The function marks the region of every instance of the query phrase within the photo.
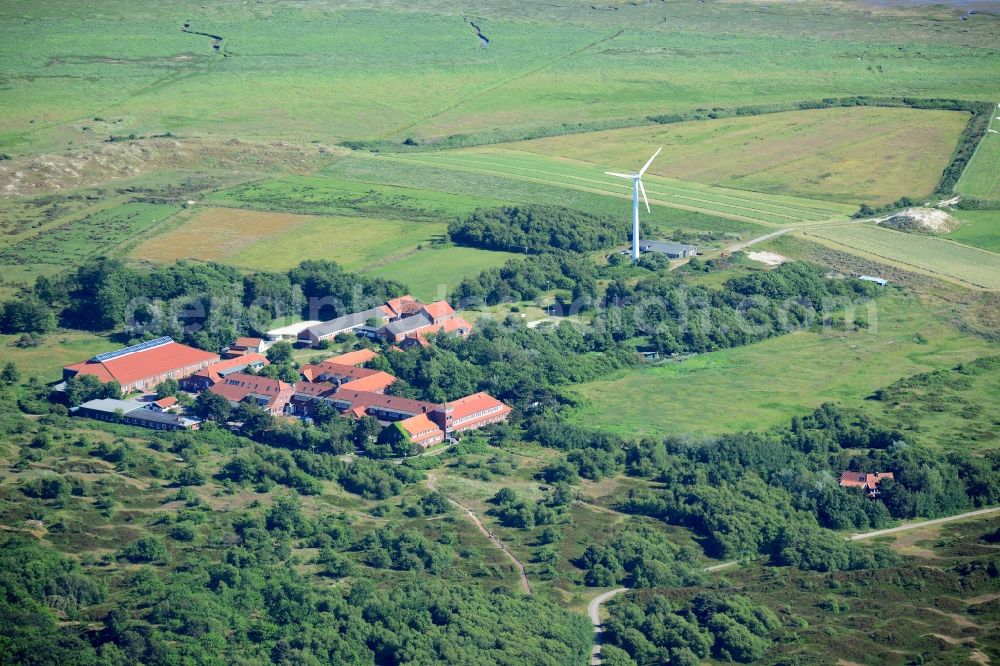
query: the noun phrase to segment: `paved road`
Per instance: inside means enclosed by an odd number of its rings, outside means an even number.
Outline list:
[[[852,535],[847,539],[853,541],[877,537],[923,527],[956,521],[988,514],[1000,511],[1000,506],[994,507],[986,508],[955,515],[913,523],[902,525],[897,527],[878,530],[859,534]]]
[[[461,510],[472,520],[482,534],[492,541],[513,563],[519,572],[520,586],[525,594],[531,595],[532,591],[527,577],[525,568],[523,564],[500,539],[489,530],[485,526],[476,514],[469,508],[446,495],[448,500],[452,505]],[[430,490],[436,491],[436,475],[432,472],[428,474],[427,485]]]

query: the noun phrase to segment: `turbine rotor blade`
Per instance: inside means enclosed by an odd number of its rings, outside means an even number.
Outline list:
[[[648,213],[651,213],[650,207],[642,181],[638,178],[638,183],[639,189],[642,194],[643,199]]]
[[[609,175],[624,178],[631,179],[635,177],[632,175],[613,172],[605,172],[606,175]]]
[[[662,149],[662,145],[653,155],[642,168],[638,173],[639,176],[642,176],[649,167],[653,161],[658,155]]]

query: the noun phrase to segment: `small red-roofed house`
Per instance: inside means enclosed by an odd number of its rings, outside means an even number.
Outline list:
[[[167,397],[151,402],[146,405],[146,408],[159,413],[163,413],[168,412],[178,407],[178,401],[176,397],[172,396],[167,396]]]
[[[842,487],[862,488],[869,497],[875,497],[879,494],[878,487],[881,481],[888,479],[894,479],[893,472],[877,472],[873,474],[861,472],[846,471],[841,474],[839,485]]]

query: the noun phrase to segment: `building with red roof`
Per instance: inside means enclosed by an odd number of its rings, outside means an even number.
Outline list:
[[[449,434],[479,428],[506,420],[512,411],[510,407],[485,392],[481,392],[447,403],[444,410],[445,416],[444,428]]]
[[[437,324],[449,319],[454,316],[455,311],[447,301],[439,300],[421,307],[420,312],[430,319],[432,323]]]
[[[264,355],[256,353],[249,353],[245,355],[218,361],[180,381],[180,385],[183,390],[195,392],[205,390],[219,382],[230,374],[239,373],[249,369],[255,371],[270,364]]]
[[[385,389],[396,381],[396,377],[388,373],[381,371],[375,371],[374,374],[370,375],[343,383],[340,387],[346,390],[363,391],[368,391],[378,393],[384,393]]]
[[[443,430],[425,414],[419,414],[399,421],[398,424],[407,434],[412,442],[424,449],[444,441],[445,434]]]
[[[335,362],[331,360],[313,364],[307,364],[299,368],[299,372],[304,380],[314,382],[327,382],[339,385],[369,377],[388,374],[380,371]],[[391,380],[385,387],[393,382]]]
[[[86,361],[63,367],[64,380],[76,376],[94,376],[103,383],[114,381],[119,383],[124,393],[153,390],[160,383],[169,379],[181,380],[219,361],[219,355],[175,342],[168,336],[110,352],[99,354]]]
[[[378,352],[367,348],[349,352],[327,359],[327,362],[345,365],[360,366],[372,360],[378,356]]]
[[[839,485],[842,487],[862,488],[869,497],[876,497],[878,494],[878,487],[881,482],[887,479],[894,479],[893,472],[877,472],[873,474],[861,472],[846,471],[841,474]]]
[[[234,406],[244,402],[257,405],[274,415],[282,415],[296,391],[294,386],[277,379],[241,373],[235,373],[225,377],[222,381],[213,385],[207,390],[224,397]]]
[[[172,396],[167,396],[167,397],[148,403],[146,408],[160,413],[164,413],[169,411],[178,406],[178,401],[176,397]]]

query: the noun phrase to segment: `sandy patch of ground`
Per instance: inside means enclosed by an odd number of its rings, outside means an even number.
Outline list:
[[[315,167],[326,155],[339,153],[346,149],[315,145],[301,146],[281,142],[255,143],[232,140],[226,142],[161,138],[107,142],[56,154],[20,157],[0,162],[0,197],[34,196],[55,191],[93,185],[123,178],[130,178],[162,168],[211,168],[240,171],[261,171],[283,166],[294,170]]]
[[[763,263],[768,266],[777,266],[789,260],[785,257],[776,253],[765,251],[756,251],[754,252],[748,252],[746,257],[751,260]]]
[[[876,221],[878,225],[902,231],[921,232],[940,234],[949,233],[958,227],[958,221],[945,211],[931,208],[910,208]]]

